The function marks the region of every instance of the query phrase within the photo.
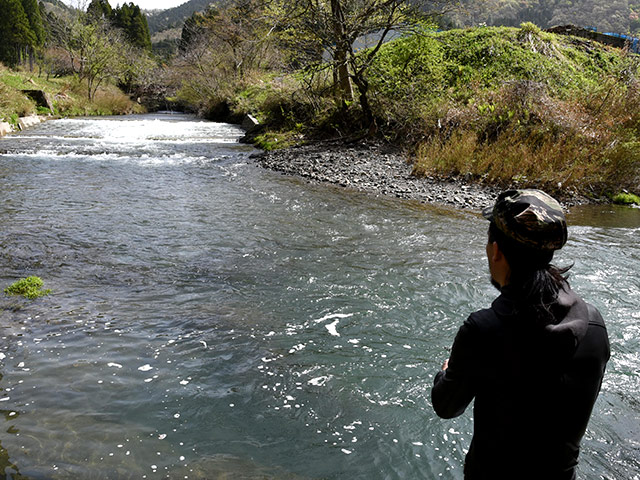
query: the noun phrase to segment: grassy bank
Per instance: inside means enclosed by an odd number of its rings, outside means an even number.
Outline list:
[[[98,115],[114,115],[141,112],[143,108],[131,100],[121,91],[113,85],[106,85],[100,89],[92,101],[88,100],[86,94],[86,85],[71,76],[47,79],[45,75],[39,76],[36,69],[32,72],[25,70],[11,70],[0,64],[0,121],[7,122],[17,125],[17,118],[37,114],[63,116]],[[47,93],[54,107],[54,113],[45,107],[37,105],[35,101],[23,93],[24,90],[41,90]]]
[[[448,178],[455,177],[493,185],[543,188],[558,195],[578,194],[596,197],[611,196],[624,190],[637,193],[640,189],[640,87],[637,56],[581,38],[556,35],[540,31],[534,24],[525,24],[520,28],[480,28],[413,35],[385,44],[368,74],[370,101],[376,120],[377,134],[405,147],[415,162],[415,174]],[[258,139],[262,146],[272,148],[319,136],[354,136],[361,127],[357,102],[345,109],[338,108],[332,98],[328,72],[306,72],[262,78],[234,92],[227,100],[233,113],[250,113],[267,123],[267,129]]]
[[[640,93],[638,79],[638,59],[621,51],[583,40],[544,33],[528,24],[519,29],[501,28],[441,33],[430,37],[406,39],[387,47],[377,78],[382,90],[390,78],[398,78],[397,74],[387,75],[400,65],[409,66],[415,73],[404,87],[404,95],[396,96],[401,89],[385,92],[385,97],[393,99],[389,106],[400,104],[405,117],[422,124],[424,129],[416,129],[404,122],[397,125],[415,140],[416,173],[446,176],[464,176],[480,181],[503,186],[537,187],[560,194],[570,192],[600,197],[624,189],[637,190],[640,170]],[[407,50],[414,55],[408,62],[404,54]],[[407,102],[405,98],[419,98],[417,102]]]

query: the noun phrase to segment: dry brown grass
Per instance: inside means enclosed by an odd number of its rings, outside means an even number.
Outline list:
[[[569,191],[582,194],[600,196],[609,191],[623,189],[637,190],[639,184],[638,173],[640,169],[640,142],[635,141],[640,118],[640,89],[635,83],[625,86],[618,83],[604,86],[586,97],[588,101],[558,100],[545,94],[544,88],[520,82],[509,85],[490,94],[474,105],[452,111],[443,116],[441,134],[431,136],[417,147],[414,170],[417,175],[466,176],[485,183],[502,186],[535,187],[558,193]]]

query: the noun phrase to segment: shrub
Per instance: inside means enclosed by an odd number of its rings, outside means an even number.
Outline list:
[[[640,205],[640,197],[634,194],[626,192],[622,192],[613,196],[612,201],[617,204],[630,205],[634,204],[636,205]]]
[[[525,22],[520,24],[519,36],[520,35],[522,36],[527,35],[539,35],[541,32],[541,30],[538,26],[531,22]]]

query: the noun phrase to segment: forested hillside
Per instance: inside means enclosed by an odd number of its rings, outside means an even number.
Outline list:
[[[447,9],[447,13],[440,18],[439,23],[443,28],[450,28],[474,26],[482,24],[497,26],[518,26],[524,22],[531,22],[543,28],[559,25],[573,24],[577,26],[594,28],[601,32],[607,32],[640,34],[640,0],[612,0],[605,2],[598,0],[484,0],[479,2],[468,2],[458,9]],[[204,12],[209,5],[224,5],[231,2],[227,0],[191,0],[179,6],[165,10],[150,11],[148,15],[149,30],[154,40],[154,52],[166,58],[176,53],[179,31],[187,19],[197,12]],[[417,1],[418,5],[426,2]]]
[[[224,3],[220,0],[191,0],[187,2],[171,9],[149,12],[148,17],[149,28],[151,35],[164,30],[182,26],[186,18],[199,11],[204,11],[211,4],[219,4]]]
[[[48,56],[54,55],[57,48],[71,48],[72,44],[81,43],[78,37],[86,35],[86,30],[93,29],[95,35],[104,38],[111,36],[121,36],[128,45],[148,51],[152,48],[146,19],[138,6],[132,3],[126,3],[114,9],[110,5],[108,0],[93,0],[88,6],[86,12],[68,8],[59,2],[51,2],[38,4],[37,0],[0,0],[0,61],[9,66],[15,66],[29,59],[32,68],[35,59],[41,60],[41,64],[45,63]],[[75,65],[69,65],[72,71]]]
[[[521,22],[530,21],[543,28],[559,25],[572,24],[583,27],[592,27],[602,32],[633,33],[640,31],[640,22],[638,16],[640,12],[640,1],[636,0],[517,0],[489,0],[485,2],[475,2],[467,8],[453,16],[456,22],[465,25],[476,25],[482,22],[492,25],[518,26]]]

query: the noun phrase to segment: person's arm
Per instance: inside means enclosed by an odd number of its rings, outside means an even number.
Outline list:
[[[475,393],[473,373],[474,360],[473,328],[468,320],[460,328],[455,338],[450,357],[443,366],[443,370],[437,373],[431,393],[432,405],[437,415],[442,418],[452,418],[461,415],[474,397]]]

